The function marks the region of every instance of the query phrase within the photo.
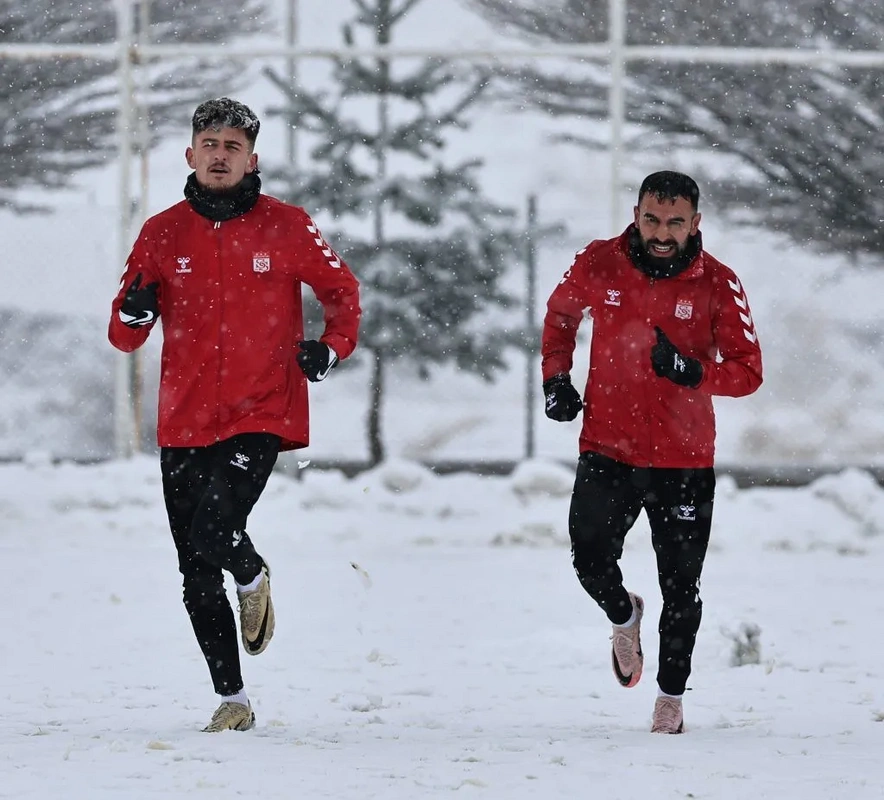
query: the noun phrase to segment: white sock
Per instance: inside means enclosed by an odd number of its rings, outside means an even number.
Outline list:
[[[632,614],[628,621],[622,624],[617,625],[614,627],[627,628],[632,627],[636,623],[637,619],[637,613],[635,608],[633,604]]]
[[[241,593],[244,592],[255,591],[259,586],[264,577],[264,573],[262,569],[258,574],[257,577],[247,584],[242,584],[236,583],[237,590]]]
[[[241,704],[249,707],[250,703],[247,694],[244,688],[235,694],[227,696],[222,695],[222,702],[232,702]]]

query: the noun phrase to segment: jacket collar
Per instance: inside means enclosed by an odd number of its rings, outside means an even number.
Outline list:
[[[184,196],[195,211],[202,216],[214,222],[224,222],[243,215],[252,209],[260,198],[261,181],[255,171],[244,176],[241,182],[231,189],[223,191],[214,191],[205,187],[198,182],[194,172],[188,177],[184,191]]]
[[[619,238],[618,244],[620,249],[631,265],[652,279],[690,279],[698,277],[704,273],[704,253],[702,245],[702,236],[699,231],[691,239],[689,247],[692,252],[688,257],[688,261],[662,267],[643,257],[644,253],[640,246],[638,232],[634,224],[630,224]]]

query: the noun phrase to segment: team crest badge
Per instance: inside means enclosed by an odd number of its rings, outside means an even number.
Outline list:
[[[691,319],[693,311],[693,303],[689,300],[678,300],[675,309],[675,318],[686,320]]]
[[[268,272],[271,266],[269,254],[259,253],[253,256],[253,272],[260,273]]]

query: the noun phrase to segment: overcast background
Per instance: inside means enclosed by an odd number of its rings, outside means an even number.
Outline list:
[[[746,288],[764,352],[765,383],[752,398],[717,400],[719,463],[748,465],[880,464],[884,447],[882,338],[880,257],[820,249],[758,226],[740,225],[719,213],[715,187],[703,185],[703,232],[706,249],[734,269]],[[34,450],[75,458],[105,457],[112,452],[112,379],[114,352],[104,337],[108,311],[121,272],[117,244],[117,170],[112,150],[105,166],[76,173],[71,190],[22,192],[21,198],[46,205],[49,213],[29,215],[0,211],[4,245],[4,284],[0,307],[0,456],[15,457]],[[623,154],[619,208],[611,209],[609,154],[555,141],[556,135],[597,136],[604,126],[498,102],[488,96],[470,110],[471,129],[450,135],[445,152],[452,159],[480,158],[481,191],[499,203],[516,208],[522,225],[528,194],[537,195],[541,223],[563,227],[538,246],[538,301],[533,318],[540,323],[546,298],[576,252],[591,239],[616,235],[630,222],[637,185],[646,173],[665,167],[706,174],[731,170],[732,161],[706,149],[657,142],[654,132],[629,135],[644,144]],[[508,367],[491,384],[446,365],[424,381],[408,363],[392,367],[383,414],[389,455],[435,459],[518,459],[525,453],[525,355],[501,344]],[[306,457],[365,459],[368,367],[363,360],[313,390],[313,442]],[[397,44],[514,46],[523,40],[507,37],[462,2],[437,0],[417,4],[397,29]],[[252,63],[235,93],[265,119],[257,148],[264,171],[285,161],[283,122],[267,113],[281,98],[260,71],[265,66],[283,69],[281,61]],[[186,126],[170,126],[168,137],[149,155],[149,214],[178,201],[188,171],[182,156],[190,135]],[[352,14],[352,6],[342,0],[332,3],[299,2],[300,42],[315,45],[340,43],[340,23]],[[577,424],[557,425],[538,418],[536,454],[568,460],[576,454]],[[145,447],[152,447],[159,328],[145,351]],[[297,67],[301,82],[317,90],[331,87],[327,62],[306,59]],[[524,272],[517,266],[505,280],[520,302],[508,312],[517,328],[524,322]],[[282,9],[272,7],[266,41],[281,41]],[[575,383],[586,374],[586,329],[575,362]],[[330,214],[315,213],[323,229],[336,227]],[[845,223],[843,218],[828,221],[833,230]],[[193,107],[189,101],[181,108],[186,119]],[[537,362],[529,367],[539,383]]]

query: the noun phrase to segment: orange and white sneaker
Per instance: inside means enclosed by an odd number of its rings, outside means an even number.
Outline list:
[[[680,734],[684,732],[683,709],[682,697],[662,695],[656,699],[654,710],[651,731],[653,733]]]
[[[643,657],[640,638],[640,628],[644,605],[643,600],[640,596],[629,593],[635,614],[635,622],[628,627],[614,625],[612,639],[612,665],[616,678],[623,687],[630,688],[636,685],[641,678],[643,667]]]

